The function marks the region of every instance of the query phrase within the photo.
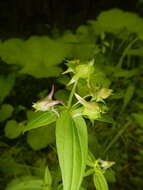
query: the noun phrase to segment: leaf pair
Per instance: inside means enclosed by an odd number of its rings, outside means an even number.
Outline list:
[[[64,190],[79,190],[80,188],[86,165],[87,156],[88,144],[88,138],[86,124],[83,118],[81,117],[77,117],[73,119],[69,111],[64,111],[63,113],[62,111],[60,118],[58,118],[56,128],[56,141],[59,160],[60,164],[61,172],[62,172],[63,186]]]

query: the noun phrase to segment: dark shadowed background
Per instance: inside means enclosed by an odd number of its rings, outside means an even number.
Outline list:
[[[69,29],[73,29],[80,25],[84,23],[89,19],[95,19],[98,14],[102,11],[112,8],[120,8],[127,11],[138,12],[142,17],[142,7],[138,5],[138,0],[74,0],[70,1],[66,0],[0,0],[0,36],[4,38],[11,37],[17,36],[15,37],[27,36],[35,34],[46,34],[50,27],[52,28]]]

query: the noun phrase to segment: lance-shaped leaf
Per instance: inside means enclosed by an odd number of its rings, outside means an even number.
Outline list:
[[[45,170],[44,182],[43,189],[41,190],[51,190],[52,181],[52,177],[49,169],[48,166],[47,166]]]
[[[93,178],[94,184],[96,188],[96,190],[108,190],[108,186],[105,178],[101,170],[99,169],[95,169],[95,172]]]
[[[62,174],[63,184],[64,190],[79,190],[82,180],[84,173],[84,172],[86,165],[87,156],[88,144],[88,140],[86,124],[83,118],[80,116],[73,119],[71,115],[68,111],[62,112],[60,118],[58,118],[56,128],[56,141],[59,160]]]
[[[33,129],[37,128],[53,123],[55,120],[56,122],[57,117],[55,113],[51,111],[47,111],[45,112],[41,112],[40,111],[39,116],[37,116],[32,119],[28,122],[27,126],[24,127],[22,131],[24,132],[29,131]]]

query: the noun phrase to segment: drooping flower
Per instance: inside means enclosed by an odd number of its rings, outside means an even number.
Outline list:
[[[53,106],[62,102],[61,100],[52,100],[52,99],[54,92],[54,86],[53,84],[51,92],[49,93],[47,97],[40,100],[35,103],[33,103],[32,107],[36,109],[36,111],[46,111],[50,110],[55,112],[54,108],[53,107]]]
[[[105,170],[111,167],[116,163],[112,161],[106,161],[99,159],[99,163],[100,163],[102,168],[104,169],[102,170]]]
[[[97,119],[101,117],[101,114],[103,111],[100,106],[97,102],[89,102],[85,100],[77,94],[75,94],[75,95],[78,100],[83,106],[84,107],[83,112],[82,114],[88,116],[89,118],[89,119],[93,120]]]

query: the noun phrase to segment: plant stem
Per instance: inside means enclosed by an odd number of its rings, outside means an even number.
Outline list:
[[[119,138],[128,127],[130,125],[130,121],[126,123],[123,127],[115,136],[112,140],[108,145],[105,150],[103,154],[105,154],[111,147]]]
[[[135,39],[131,41],[125,49],[121,57],[120,58],[119,63],[118,61],[117,67],[120,68],[122,67],[122,65],[124,58],[125,57],[127,52],[138,39],[139,38],[135,38]]]
[[[74,84],[69,97],[68,104],[68,108],[70,108],[72,103],[73,95],[74,95],[77,84],[77,80]]]

